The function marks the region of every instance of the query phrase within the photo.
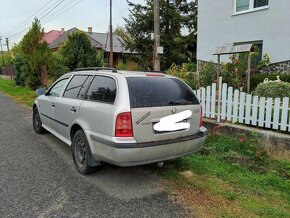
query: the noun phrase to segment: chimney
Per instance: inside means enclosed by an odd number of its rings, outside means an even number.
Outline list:
[[[88,27],[88,32],[91,33],[92,33],[92,27]]]
[[[65,31],[65,29],[63,28],[61,28],[61,31]]]

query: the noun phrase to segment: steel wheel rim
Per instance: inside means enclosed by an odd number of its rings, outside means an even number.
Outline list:
[[[40,124],[40,119],[39,114],[36,110],[35,114],[35,118],[34,121],[35,127],[39,128]]]
[[[83,167],[85,165],[86,159],[86,155],[85,144],[83,140],[79,137],[76,141],[75,150],[75,154],[76,160],[79,166]]]

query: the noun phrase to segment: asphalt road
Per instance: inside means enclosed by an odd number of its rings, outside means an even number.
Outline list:
[[[122,168],[109,165],[104,165],[94,174],[87,176],[80,175],[74,167],[69,147],[49,133],[38,135],[34,132],[32,126],[31,109],[27,108],[16,103],[8,97],[0,93],[0,217],[176,217],[180,216],[179,209],[172,205],[166,193],[160,184],[161,179],[146,167],[140,167]]]

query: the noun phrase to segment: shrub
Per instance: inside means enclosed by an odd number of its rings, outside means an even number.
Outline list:
[[[190,62],[191,63],[187,63],[186,65],[188,72],[196,72],[197,68],[197,67],[196,63]]]
[[[193,90],[197,90],[199,87],[198,80],[196,74],[195,74],[191,72],[187,73],[187,75],[185,79],[183,79]]]
[[[128,61],[127,64],[128,70],[132,71],[136,71],[140,70],[140,66],[138,65],[139,64],[133,61]]]
[[[64,63],[70,70],[75,70],[76,68],[89,67],[95,67],[102,66],[103,62],[99,60],[100,56],[92,45],[87,35],[83,32],[79,31],[76,31],[69,35],[68,34],[68,38],[66,41],[60,48],[60,54],[62,55]]]
[[[269,82],[265,83],[260,83],[257,87],[254,92],[254,96],[255,95],[263,97],[280,98],[286,97],[290,97],[290,83],[284,82]]]
[[[188,64],[183,64],[182,67],[178,66],[174,64],[168,69],[167,73],[170,75],[175,76],[181,79],[185,82],[194,90],[198,89],[199,86],[198,85],[199,82],[198,81],[196,74],[188,70]]]
[[[281,81],[290,83],[290,74],[280,74],[276,72],[274,72],[270,74],[260,74],[252,75],[251,78],[251,90],[255,90],[259,83],[263,83],[263,82],[267,77],[270,80],[276,80],[278,75],[279,76]]]
[[[29,67],[29,66],[24,56],[20,54],[17,54],[14,58],[12,62],[13,65],[16,71],[16,75],[15,79],[16,85],[20,85],[24,86],[27,78],[28,77]]]
[[[70,71],[70,69],[66,66],[64,64],[62,56],[57,52],[53,54],[53,62],[51,71],[50,80],[51,78],[53,82],[54,81],[64,74]]]
[[[128,65],[122,61],[119,61],[117,65],[116,64],[116,69],[121,70],[128,70]]]
[[[140,70],[140,66],[135,62],[133,61],[129,61],[126,63],[122,61],[119,61],[116,67],[119,70],[123,70],[136,71]]]
[[[203,86],[208,86],[216,80],[216,69],[214,63],[210,62],[205,64],[204,64],[201,69],[200,74],[200,84]]]

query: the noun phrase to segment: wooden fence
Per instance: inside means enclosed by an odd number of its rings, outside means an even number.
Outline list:
[[[269,98],[254,96],[238,90],[234,90],[233,87],[229,87],[226,83],[222,83],[222,79],[220,77],[218,89],[216,83],[214,83],[210,86],[196,90],[195,93],[201,103],[203,111],[203,117],[215,119],[219,122],[224,121],[249,125],[271,129],[290,132],[289,105],[289,97],[284,97],[283,99],[277,98],[273,99]]]

